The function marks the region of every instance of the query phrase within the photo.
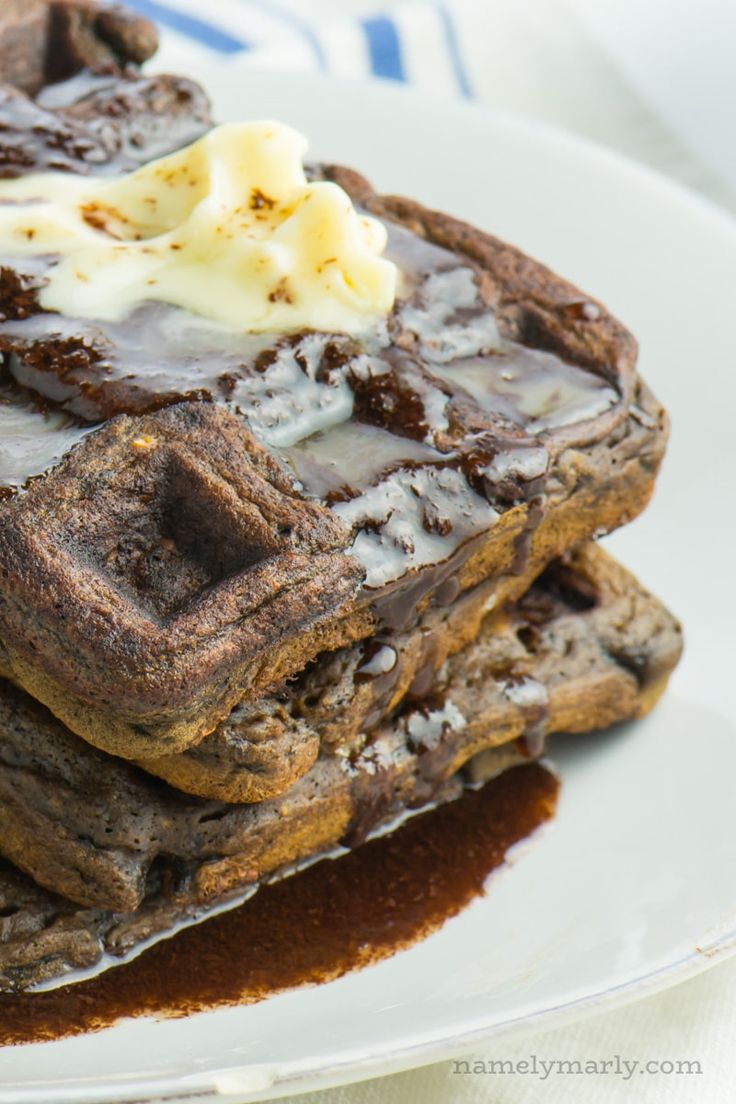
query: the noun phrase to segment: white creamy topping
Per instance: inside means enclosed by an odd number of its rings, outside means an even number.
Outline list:
[[[548,692],[543,683],[525,675],[520,681],[516,682],[509,681],[505,683],[503,690],[505,697],[521,708],[539,707],[546,706],[548,701]]]
[[[483,470],[483,474],[493,483],[497,483],[509,478],[520,478],[526,481],[531,481],[544,475],[547,470],[549,462],[549,454],[543,446],[536,447],[510,448],[506,451],[499,452],[494,458]]]
[[[60,172],[37,174],[0,182],[0,250],[4,255],[49,256],[48,283],[39,293],[42,308],[76,317],[118,321],[144,300],[159,300],[241,331],[291,331],[304,328],[351,333],[363,331],[391,309],[396,294],[397,266],[381,256],[387,235],[381,222],[359,215],[345,191],[332,182],[307,182],[302,165],[307,140],[291,128],[272,121],[221,125],[190,146],[117,179],[93,179]]]
[[[424,355],[434,363],[445,364],[462,357],[475,356],[480,352],[504,352],[510,344],[501,337],[494,311],[487,310],[463,320],[462,311],[477,308],[480,302],[475,271],[466,267],[454,267],[431,275],[423,283],[421,302],[409,304],[402,309],[402,320],[405,327],[416,334]]]
[[[437,747],[446,731],[460,732],[467,727],[467,721],[465,717],[454,703],[449,699],[444,702],[442,708],[431,710],[426,714],[419,711],[410,715],[407,724],[407,728],[410,738],[417,743],[427,748]]]
[[[298,360],[296,350],[288,345],[280,349],[266,370],[248,381],[248,395],[253,404],[248,411],[248,423],[260,439],[275,448],[286,448],[318,433],[346,423],[352,416],[354,395],[346,379],[338,374],[331,382],[318,382],[317,373],[324,350],[325,336],[318,334],[309,334],[300,341]],[[237,403],[237,387],[232,396]]]
[[[366,566],[366,587],[377,588],[403,576],[407,571],[443,561],[468,537],[489,527],[499,515],[486,500],[468,490],[464,475],[457,469],[428,467],[394,472],[376,485],[368,487],[359,497],[332,505],[333,511],[356,532],[351,552]],[[430,523],[435,512],[440,525]]]

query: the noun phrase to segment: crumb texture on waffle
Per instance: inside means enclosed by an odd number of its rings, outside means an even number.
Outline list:
[[[194,747],[216,730],[238,702],[253,702],[281,679],[298,675],[318,654],[385,631],[401,632],[483,582],[492,580],[497,603],[521,594],[521,585],[568,548],[630,521],[649,500],[667,436],[667,415],[636,374],[636,342],[603,307],[537,262],[481,231],[412,201],[376,195],[361,177],[343,168],[312,166],[309,179],[335,182],[386,228],[386,256],[401,272],[392,314],[370,333],[225,333],[182,310],[157,302],[144,303],[122,322],[70,318],[42,309],[38,299],[50,258],[0,256],[0,352],[0,431],[12,441],[12,464],[0,463],[0,671],[47,705],[71,729],[107,751],[151,763]],[[206,102],[195,86],[128,73],[92,76],[81,94],[74,80],[45,88],[35,100],[15,90],[0,105],[0,172],[31,173],[61,158],[68,173],[107,173],[180,147],[207,127]],[[279,549],[255,553],[238,514],[200,456],[194,465],[186,442],[149,447],[150,423],[164,407],[183,409],[195,400],[227,411],[230,447],[237,453],[236,429],[260,446],[291,485],[305,517],[320,517],[316,531],[342,533],[338,543],[301,543],[283,526]],[[86,495],[91,521],[59,506],[60,473],[74,473],[74,496],[83,495],[87,464],[97,490]],[[130,436],[129,463],[105,483],[100,474],[101,452],[123,431]],[[113,520],[107,543],[93,505],[97,496]],[[191,789],[202,772],[190,760],[175,768]],[[172,522],[185,485],[191,508]],[[268,601],[256,601],[257,579],[267,588]],[[133,537],[125,531],[126,510],[133,518]]]
[[[46,887],[85,905],[131,912],[164,885],[176,901],[193,909],[256,882],[279,868],[343,843],[355,846],[377,826],[406,809],[431,803],[464,767],[479,782],[493,766],[538,757],[548,733],[589,731],[644,714],[656,702],[681,652],[681,628],[667,610],[601,549],[590,545],[554,564],[522,600],[488,615],[476,639],[445,663],[428,692],[407,694],[368,735],[346,733],[337,744],[323,738],[319,757],[285,794],[254,804],[231,804],[191,797],[172,789],[131,765],[88,746],[21,690],[0,683],[0,852]],[[290,740],[307,744],[360,677],[364,657],[360,648],[326,670],[306,701],[298,688],[274,707],[264,741],[288,734],[292,716]]]
[[[88,438],[44,481],[7,506],[7,521],[0,534],[0,574],[14,583],[0,597],[6,649],[12,670],[15,646],[44,655],[51,673],[60,623],[68,640],[64,671],[68,693],[106,687],[98,709],[122,699],[150,721],[135,740],[135,726],[126,726],[119,748],[112,732],[105,736],[107,749],[135,758],[156,748],[155,717],[165,720],[185,700],[202,699],[214,679],[219,686],[244,683],[248,666],[266,665],[275,681],[288,651],[321,634],[324,622],[332,622],[360,583],[363,571],[344,551],[350,533],[327,508],[299,497],[293,481],[234,415],[211,404],[187,403],[135,420],[122,416]],[[176,729],[167,728],[160,750],[177,750]],[[184,727],[184,744],[192,740],[191,729]]]

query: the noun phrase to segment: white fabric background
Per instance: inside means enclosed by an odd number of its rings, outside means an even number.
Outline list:
[[[402,78],[420,86],[467,96],[551,122],[608,145],[654,167],[736,212],[736,66],[733,62],[736,10],[731,0],[675,0],[452,0],[451,4],[374,2],[359,0],[208,0],[205,12],[199,0],[127,0],[153,16],[165,14],[167,22],[156,66],[195,74],[202,53],[235,54],[244,42],[243,64],[273,68],[329,71],[366,80],[385,64],[370,50],[368,29],[360,22],[387,16],[400,45]],[[718,1104],[736,1099],[736,962],[730,961],[660,995],[577,1024],[513,1040],[490,1042],[473,1060],[602,1061],[688,1061],[700,1063],[701,1073],[569,1074],[455,1074],[451,1062],[300,1098],[307,1104],[467,1104],[524,1104],[528,1102],[617,1104],[629,1101]],[[198,41],[198,20],[233,40]],[[178,14],[195,21],[176,26]]]

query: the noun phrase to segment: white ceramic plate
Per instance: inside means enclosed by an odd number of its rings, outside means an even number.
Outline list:
[[[491,885],[491,892],[427,941],[383,963],[323,987],[293,991],[252,1007],[214,1012],[179,1021],[137,1021],[69,1041],[0,1051],[0,1103],[174,1099],[256,1100],[366,1077],[448,1057],[488,1037],[572,1018],[636,998],[694,974],[736,947],[736,828],[731,807],[736,765],[736,711],[731,670],[736,609],[728,572],[733,558],[736,382],[733,329],[736,282],[736,222],[668,182],[595,147],[520,120],[464,105],[428,100],[403,89],[270,75],[221,66],[203,75],[222,118],[274,115],[310,134],[315,155],[359,166],[383,189],[412,194],[505,236],[605,301],[641,337],[643,373],[673,413],[674,439],[654,503],[645,516],[608,543],[683,617],[688,650],[666,700],[651,719],[613,734],[555,742],[553,754],[564,781],[557,821]]]

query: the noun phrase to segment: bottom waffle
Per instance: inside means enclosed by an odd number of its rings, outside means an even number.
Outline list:
[[[456,797],[467,783],[480,783],[514,765],[540,755],[547,733],[598,729],[646,713],[661,694],[682,650],[679,626],[666,609],[600,548],[588,545],[552,565],[520,601],[487,617],[476,640],[444,663],[429,692],[419,699],[409,696],[361,748],[339,754],[323,752],[311,768],[285,795],[254,805],[232,805],[188,796],[79,740],[23,692],[3,683],[0,696],[0,852],[25,873],[6,865],[0,873],[0,989],[18,989],[92,967],[108,955],[117,958],[257,886],[262,879],[282,876],[299,864],[362,842],[369,834],[407,813]]]

